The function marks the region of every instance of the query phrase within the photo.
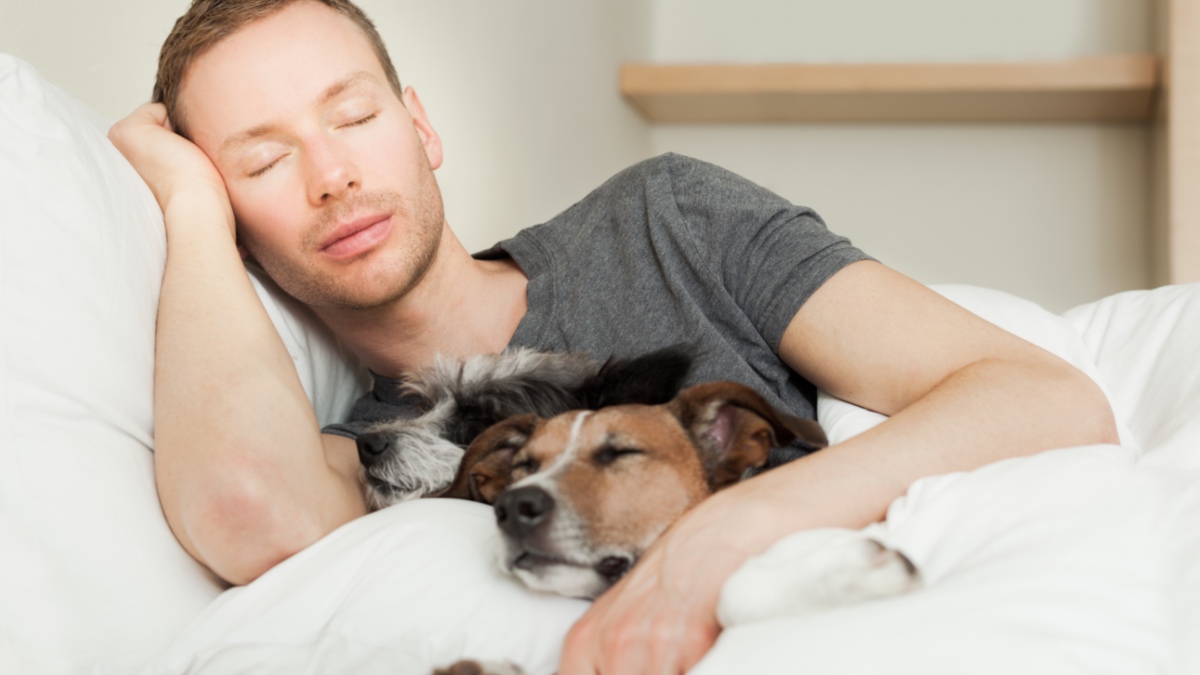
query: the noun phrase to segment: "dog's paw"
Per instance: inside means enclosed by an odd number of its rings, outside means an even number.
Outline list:
[[[460,660],[444,668],[437,668],[432,675],[524,675],[524,671],[518,666],[510,662],[498,662],[471,660]]]
[[[900,552],[886,547],[858,531],[837,529],[819,529],[799,532],[783,539],[765,553],[749,560],[729,578],[722,590],[718,606],[718,621],[725,627],[782,616],[795,615],[826,608],[904,593],[920,586],[919,576],[913,564]]]

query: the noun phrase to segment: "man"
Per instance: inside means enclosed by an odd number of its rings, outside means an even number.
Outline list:
[[[230,582],[245,583],[364,511],[355,444],[344,435],[321,434],[284,347],[246,279],[238,244],[288,292],[304,302],[375,372],[392,378],[443,353],[457,356],[500,351],[513,341],[555,344],[557,334],[588,332],[569,322],[547,322],[546,283],[571,283],[570,273],[552,277],[520,261],[545,240],[569,254],[577,238],[561,228],[527,233],[478,260],[466,253],[445,221],[434,172],[442,163],[442,145],[414,90],[402,90],[372,27],[355,7],[338,0],[199,1],[179,23],[164,49],[158,88],[163,104],[147,104],[113,127],[110,136],[150,185],[165,215],[168,245],[156,347],[156,475],[167,521],[187,551]],[[803,292],[766,293],[756,279],[791,275],[771,265],[724,270],[708,286],[646,301],[665,311],[704,306],[711,294],[729,294],[747,317],[758,317],[772,364],[760,359],[761,345],[738,345],[750,370],[787,372],[779,395],[811,385],[890,416],[889,421],[847,443],[821,451],[718,494],[682,518],[617,586],[600,598],[567,636],[561,673],[678,673],[696,663],[716,640],[715,604],[721,583],[743,561],[793,530],[830,525],[860,527],[879,518],[915,479],[1053,447],[1116,441],[1113,416],[1097,386],[1070,366],[974,317],[914,282],[869,259],[826,231],[814,215],[719,170],[680,158],[662,158],[624,173],[561,218],[619,242],[660,235],[656,225],[600,227],[622,211],[660,222],[714,225],[715,237],[742,231],[720,220],[746,212],[776,228],[767,239],[751,228],[741,262],[782,250],[805,250],[803,274],[780,287]],[[628,343],[651,345],[661,331],[724,331],[731,318],[678,310],[699,323],[677,327],[674,313]],[[605,251],[588,239],[588,254],[636,280],[667,278],[662,269],[645,276],[637,251]],[[677,249],[681,268],[725,256],[718,243],[681,242],[679,231],[663,247]],[[590,330],[618,320],[627,309],[596,304]],[[548,328],[529,336],[529,321]]]

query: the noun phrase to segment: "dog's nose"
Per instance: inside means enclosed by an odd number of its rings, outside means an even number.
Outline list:
[[[391,435],[386,433],[366,433],[357,437],[356,442],[360,461],[364,467],[377,463],[391,450]]]
[[[527,486],[504,492],[496,502],[494,509],[498,525],[504,533],[514,538],[520,538],[527,535],[546,519],[553,510],[555,503],[552,497],[542,488],[534,486]]]

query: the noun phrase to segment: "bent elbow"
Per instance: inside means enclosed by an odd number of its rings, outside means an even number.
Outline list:
[[[1074,445],[1101,444],[1120,444],[1115,412],[1109,399],[1099,384],[1080,369],[1064,362],[1066,372],[1064,398],[1072,402],[1073,413],[1071,417],[1076,423],[1072,425],[1079,437]]]
[[[197,496],[183,519],[196,553],[203,563],[219,576],[234,585],[247,584],[324,536],[326,530],[308,504],[300,503],[270,489],[270,484],[259,477],[241,474],[222,477]]]

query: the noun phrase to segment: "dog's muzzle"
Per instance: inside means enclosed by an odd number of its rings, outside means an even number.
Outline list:
[[[572,553],[560,550],[551,533],[557,506],[554,496],[540,486],[524,486],[501,493],[494,506],[497,524],[507,542],[508,553],[505,563],[508,569],[519,576],[525,575],[542,576],[552,569],[560,570],[559,574],[568,574],[571,586],[545,588],[566,595],[594,598],[623,577],[637,560],[635,555],[607,555],[597,560],[588,554]],[[526,583],[536,588],[541,586],[527,579]],[[561,572],[566,567],[575,571],[569,573]]]

